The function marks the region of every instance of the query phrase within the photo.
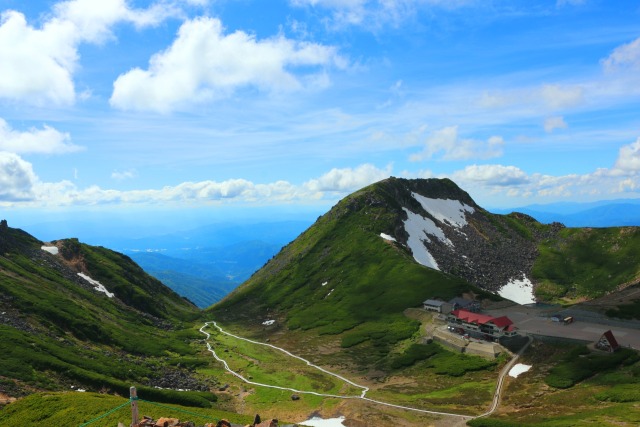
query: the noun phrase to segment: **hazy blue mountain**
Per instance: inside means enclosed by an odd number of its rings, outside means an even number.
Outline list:
[[[248,278],[261,267],[281,249],[282,245],[256,241],[234,243],[234,245],[209,248],[196,248],[177,252],[176,257],[157,252],[125,252],[148,273],[155,277],[181,295],[186,297],[200,307],[204,308],[216,302]]]
[[[625,200],[604,201],[589,203],[558,203],[546,205],[533,205],[510,209],[491,209],[491,212],[503,214],[514,212],[526,213],[542,223],[560,222],[569,227],[605,227],[628,226],[640,226],[640,200],[634,199],[623,199]]]

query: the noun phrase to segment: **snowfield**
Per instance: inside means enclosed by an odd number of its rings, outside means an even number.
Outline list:
[[[427,236],[427,230],[436,230],[442,233],[440,229],[438,229],[432,221],[414,213],[403,207],[408,217],[404,223],[405,229],[409,236],[407,243],[412,252],[414,259],[419,263],[425,266],[438,270],[440,270],[435,260],[428,250],[424,241],[431,242]]]
[[[443,199],[433,199],[422,196],[416,193],[412,193],[412,195],[421,205],[425,211],[426,211],[439,221],[454,227],[459,228],[467,225],[466,216],[466,212],[473,213],[475,209],[457,200]]]
[[[380,237],[381,237],[386,240],[396,242],[396,239],[393,237],[389,235],[384,233],[380,233]]]
[[[94,280],[90,277],[82,273],[78,273],[78,275],[87,281],[92,285],[95,286],[95,290],[104,293],[110,298],[114,297],[114,294],[110,292],[98,281]]]
[[[323,419],[319,417],[312,417],[311,419],[304,421],[299,424],[301,424],[312,427],[344,427],[342,421],[346,418],[342,416],[338,418]]]
[[[515,365],[514,365],[509,372],[508,375],[514,378],[516,378],[521,374],[526,372],[530,370],[532,366],[519,363]]]
[[[504,298],[511,300],[521,305],[532,304],[536,302],[533,290],[533,284],[523,273],[522,279],[512,279],[498,291],[498,294]]]
[[[404,223],[405,229],[409,236],[407,243],[413,254],[415,260],[421,264],[428,267],[439,270],[437,263],[427,248],[427,243],[431,242],[429,236],[433,236],[449,246],[453,248],[453,243],[447,238],[443,230],[433,220],[426,218],[407,209],[403,208],[407,215],[407,219]],[[467,225],[466,216],[467,212],[474,213],[474,208],[466,205],[457,200],[439,199],[433,199],[422,196],[416,193],[412,193],[412,196],[420,203],[424,210],[434,217],[440,224],[457,229]],[[383,232],[380,237],[386,238]]]
[[[59,251],[58,247],[54,246],[41,246],[41,248],[42,250],[52,254],[54,255],[58,255]]]

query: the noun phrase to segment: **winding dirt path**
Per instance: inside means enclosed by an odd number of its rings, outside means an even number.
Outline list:
[[[371,403],[404,410],[448,417],[454,417],[459,421],[465,422],[478,417],[476,416],[450,413],[420,409],[380,401],[366,397],[369,388],[355,383],[350,380],[316,365],[307,360],[284,349],[273,345],[252,340],[238,336],[224,330],[214,320],[206,323],[198,330],[206,336],[207,351],[211,352],[215,359],[223,364],[227,371],[238,378],[245,383],[257,386],[289,391],[301,394],[309,394],[323,397],[343,399],[360,399]],[[255,382],[248,379],[231,369],[225,360],[219,357],[209,342],[210,334],[204,330],[208,325],[212,325],[222,333],[233,338],[254,344],[269,347],[301,361],[305,363],[309,366],[341,380],[363,391],[360,395],[343,396],[339,395],[327,394],[290,388]],[[499,403],[502,389],[502,385],[504,378],[520,355],[523,353],[531,342],[531,337],[529,341],[507,365],[503,368],[498,379],[498,383],[491,408],[484,414],[480,415],[480,417],[489,415],[495,411]]]
[[[477,418],[484,417],[488,416],[494,413],[497,409],[499,405],[502,395],[504,380],[506,376],[519,358],[526,350],[532,342],[533,340],[531,336],[528,336],[528,341],[508,363],[504,367],[501,371],[498,378],[497,384],[492,403],[488,411],[478,416]]]

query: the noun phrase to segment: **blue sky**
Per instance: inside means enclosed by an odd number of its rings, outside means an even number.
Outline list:
[[[474,0],[106,0],[34,1],[0,0],[0,207],[5,214],[51,211],[185,209],[278,207],[322,211],[352,191],[391,175],[410,178],[449,177],[484,207],[510,207],[561,201],[589,201],[640,197],[640,5],[634,1],[578,0],[528,1]]]

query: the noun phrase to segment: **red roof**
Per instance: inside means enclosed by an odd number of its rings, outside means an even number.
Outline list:
[[[475,313],[461,309],[455,310],[451,313],[459,319],[468,323],[474,323],[480,325],[488,323],[492,323],[500,328],[504,328],[514,324],[507,316],[503,316],[496,318],[492,317],[492,316]]]
[[[501,328],[514,324],[513,323],[507,316],[502,316],[500,317],[492,319],[492,323]]]
[[[613,351],[614,350],[620,347],[619,346],[611,330],[607,330],[603,335],[605,337],[609,344]]]

